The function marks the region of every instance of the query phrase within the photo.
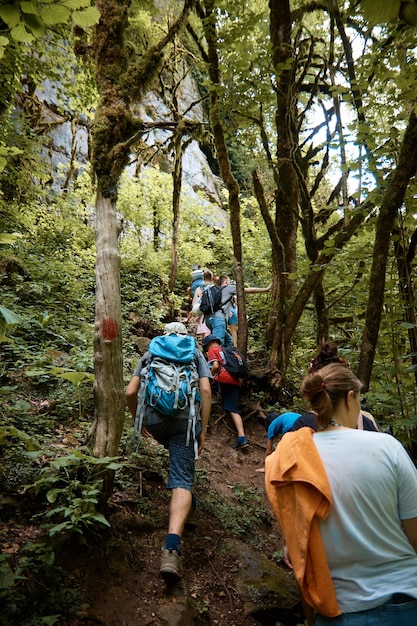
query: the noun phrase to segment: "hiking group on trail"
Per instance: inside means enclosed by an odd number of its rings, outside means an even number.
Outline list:
[[[265,484],[266,493],[285,540],[284,561],[294,570],[308,626],[417,626],[417,470],[401,443],[382,430],[371,414],[361,407],[361,383],[352,372],[347,361],[338,355],[336,344],[326,341],[308,365],[308,373],[300,387],[302,397],[310,403],[310,412],[261,413],[266,425]],[[237,433],[236,443],[232,446],[238,453],[249,446],[238,405],[241,380],[248,375],[247,362],[226,328],[236,288],[227,276],[220,276],[215,286],[212,282],[212,272],[196,267],[201,276],[193,275],[193,316],[204,314],[207,329],[201,333],[203,353],[196,340],[181,321],[166,324],[163,335],[153,339],[135,369],[126,390],[127,404],[134,420],[134,437],[151,436],[169,451],[169,471],[167,487],[171,492],[167,531],[161,554],[160,575],[170,585],[182,577],[181,544],[184,526],[194,524],[198,502],[193,492],[196,460],[203,450],[212,404],[212,394],[219,390],[224,411],[230,414]],[[275,438],[280,439],[273,451]]]
[[[197,285],[195,277],[195,268],[200,266],[194,265],[192,275],[192,281],[189,291],[192,295],[191,307],[187,319],[188,323],[192,317],[198,318],[196,335],[203,338],[210,334],[217,337],[225,347],[237,347],[238,319],[238,310],[236,286],[227,275],[220,275],[215,278],[211,270],[199,270],[201,277]],[[273,283],[264,288],[254,287],[245,287],[244,291],[249,294],[269,292]]]

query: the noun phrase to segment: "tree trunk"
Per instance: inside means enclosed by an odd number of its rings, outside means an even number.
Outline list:
[[[405,193],[411,177],[415,175],[417,167],[417,119],[414,112],[410,117],[403,139],[397,166],[383,195],[377,222],[370,277],[369,293],[357,375],[364,385],[365,391],[369,388],[379,331],[384,299],[385,282],[387,262],[390,239],[398,211],[403,204]]]
[[[404,308],[404,320],[408,325],[408,333],[411,364],[416,367],[414,374],[417,384],[417,321],[413,279],[413,269],[412,264],[415,258],[417,242],[417,231],[414,231],[407,246],[405,239],[408,238],[403,231],[397,230],[393,232],[398,236],[394,242],[395,255],[397,263],[400,293],[402,297]]]
[[[157,72],[163,57],[163,50],[184,24],[194,0],[185,0],[183,10],[177,21],[173,23],[168,33],[135,64],[129,65],[130,52],[125,45],[125,38],[130,0],[99,0],[97,4],[101,17],[96,29],[93,44],[96,77],[100,100],[97,110],[92,135],[92,167],[97,179],[96,218],[97,257],[96,270],[96,314],[94,344],[94,359],[95,381],[94,387],[95,409],[94,421],[87,440],[98,457],[116,454],[122,432],[125,410],[122,353],[120,277],[120,258],[118,244],[118,227],[114,203],[117,196],[117,187],[121,173],[128,163],[131,146],[140,139],[143,128],[142,120],[136,120],[129,107],[132,100],[139,101],[145,89]],[[111,491],[111,479],[106,482],[106,496]]]
[[[177,250],[178,246],[178,241],[180,218],[180,205],[182,182],[182,136],[178,131],[174,139],[174,157],[173,180],[173,199],[172,203],[173,217],[172,223],[173,227],[171,249],[171,267],[168,288],[169,294],[173,291],[176,279],[178,267],[178,254]]]
[[[128,161],[129,148],[117,149],[131,133],[130,115],[126,99],[122,97],[118,81],[127,67],[127,58],[124,48],[124,35],[128,22],[128,12],[129,0],[117,3],[111,0],[100,0],[97,4],[101,17],[95,31],[94,44],[97,82],[100,95],[100,101],[96,114],[92,135],[92,166],[97,178],[96,215],[96,303],[94,345],[94,362],[95,378],[94,389],[95,411],[94,420],[87,441],[97,457],[116,454],[122,432],[125,412],[122,351],[120,277],[120,258],[118,246],[118,227],[114,205],[118,179]],[[106,484],[107,496],[111,490],[111,479]]]
[[[244,288],[240,214],[239,187],[231,169],[227,146],[219,110],[220,104],[217,93],[220,83],[219,62],[217,50],[217,41],[215,19],[212,0],[205,1],[207,20],[202,20],[208,48],[209,77],[212,84],[210,91],[210,116],[221,176],[228,190],[229,200],[230,222],[233,246],[234,260],[234,269],[237,286],[238,316],[238,348],[246,354],[248,337],[246,303]]]
[[[356,212],[347,225],[334,236],[334,248],[322,251],[317,260],[316,266],[311,269],[304,282],[299,288],[297,293],[292,302],[286,318],[285,328],[283,334],[283,342],[285,350],[285,354],[288,354],[293,337],[302,314],[308,301],[321,281],[328,266],[336,255],[338,250],[341,250],[357,231],[365,219],[365,206],[361,212]]]
[[[96,305],[94,343],[95,382],[94,384],[95,418],[89,436],[94,455],[100,458],[106,456],[116,456],[122,433],[125,413],[125,403],[123,379],[122,344],[122,327],[120,285],[120,257],[118,245],[118,237],[119,231],[116,213],[111,199],[104,197],[100,189],[97,193],[96,205],[97,221],[96,230],[97,254],[96,263]]]
[[[317,347],[329,339],[329,317],[326,305],[326,295],[323,286],[323,281],[321,278],[314,289],[314,301],[317,320],[316,341]]]
[[[272,371],[277,370],[285,371],[285,364],[289,361],[288,347],[283,344],[283,330],[285,325],[288,305],[295,292],[295,283],[287,275],[296,272],[297,266],[296,251],[300,198],[299,186],[295,160],[298,149],[298,135],[295,104],[295,75],[292,69],[281,69],[287,67],[292,68],[293,52],[291,37],[292,20],[289,0],[269,0],[270,16],[270,31],[272,47],[272,61],[278,80],[276,86],[276,110],[275,119],[277,139],[277,166],[279,183],[275,196],[275,229],[278,234],[281,250],[277,258],[281,261],[276,288],[274,314],[270,322],[269,334],[272,338],[272,345],[270,365]]]

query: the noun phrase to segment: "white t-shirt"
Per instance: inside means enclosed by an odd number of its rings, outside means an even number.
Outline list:
[[[393,593],[405,593],[417,599],[417,555],[404,533],[400,520],[417,517],[417,471],[402,445],[390,435],[374,432],[349,429],[337,430],[315,433],[313,438],[325,466],[332,492],[333,502],[328,519],[320,521],[320,528],[340,608],[343,613],[347,613],[370,609],[386,602]]]

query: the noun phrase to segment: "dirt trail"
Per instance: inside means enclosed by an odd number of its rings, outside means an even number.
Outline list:
[[[258,622],[245,613],[244,603],[236,588],[236,576],[240,565],[233,544],[235,540],[226,528],[228,520],[223,523],[204,511],[208,492],[197,481],[196,494],[201,503],[198,528],[193,531],[185,531],[183,539],[183,583],[172,592],[166,589],[158,574],[160,550],[166,532],[168,495],[160,478],[148,476],[141,487],[154,511],[155,527],[144,522],[142,529],[135,516],[135,505],[120,488],[114,495],[115,511],[112,522],[113,529],[107,541],[97,549],[77,555],[71,555],[73,575],[79,576],[85,599],[89,606],[80,624],[104,624],[108,626],[158,626],[175,623],[175,605],[183,603],[186,597],[192,608],[193,624],[229,626],[257,626]],[[209,490],[231,499],[236,490],[250,490],[262,503],[266,502],[264,490],[264,473],[257,471],[263,467],[265,440],[265,430],[261,419],[253,415],[245,423],[246,433],[251,445],[246,450],[236,451],[231,448],[236,436],[230,420],[212,416],[206,441],[206,447],[197,467],[209,481]],[[258,545],[272,554],[283,547],[272,514],[267,524],[260,522],[255,531]],[[168,607],[170,618],[164,617]]]

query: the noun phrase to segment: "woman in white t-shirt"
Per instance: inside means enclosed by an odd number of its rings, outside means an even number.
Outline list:
[[[316,610],[325,591],[318,592],[315,618],[309,616],[309,624],[344,626],[417,626],[417,470],[402,445],[390,435],[360,430],[356,428],[360,402],[361,383],[351,371],[342,364],[331,364],[307,376],[302,382],[301,393],[310,403],[318,418],[319,428],[308,437],[324,467],[331,493],[329,508],[325,515],[318,515],[320,533],[339,610],[334,610],[330,617]],[[266,474],[268,495],[279,509],[283,491],[279,489],[283,474],[279,476],[273,462]],[[302,430],[285,435],[274,454],[279,458],[281,445],[291,446],[291,451],[297,451],[298,435]],[[287,544],[291,561],[298,560],[297,547],[289,527]],[[309,595],[308,582],[303,578],[297,579],[305,595]],[[280,510],[282,527],[290,512]],[[308,469],[309,462],[304,449],[303,454]],[[281,461],[286,450],[281,449]],[[317,464],[313,471],[321,471]]]

